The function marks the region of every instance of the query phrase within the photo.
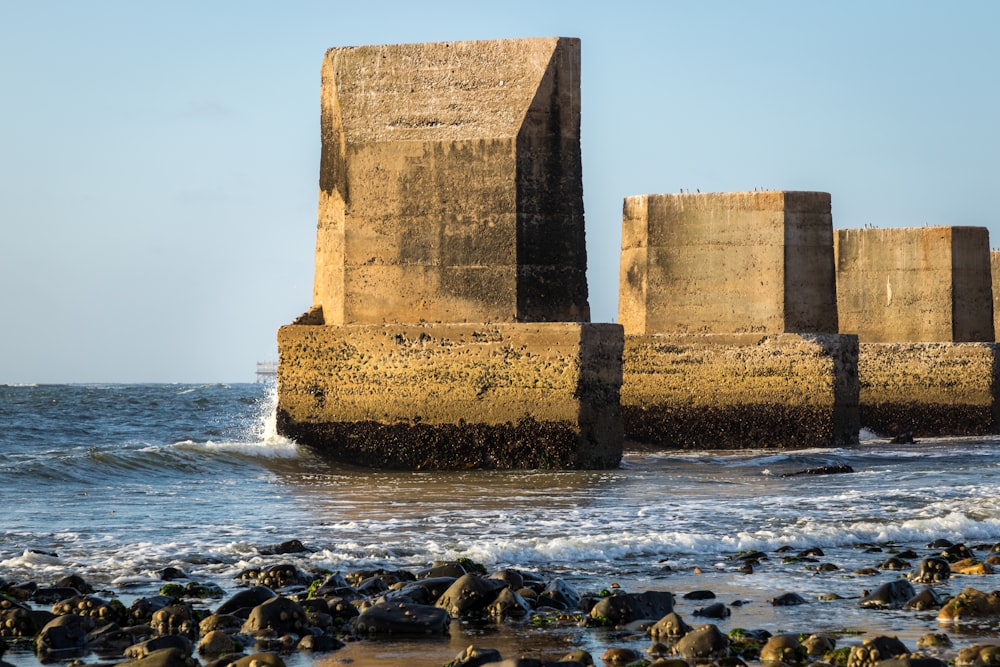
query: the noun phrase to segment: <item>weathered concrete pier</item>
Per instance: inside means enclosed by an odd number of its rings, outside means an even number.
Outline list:
[[[627,438],[665,446],[707,449],[719,448],[832,446],[858,442],[857,336],[838,334],[830,196],[824,192],[756,192],[633,196],[624,201],[619,308],[619,319],[626,331],[621,398]]]
[[[423,468],[601,468],[618,466],[623,447],[619,398],[623,333],[619,324],[589,324],[580,145],[580,44],[573,38],[534,39],[335,48],[327,52],[322,69],[322,152],[313,308],[301,318],[279,330],[278,429],[282,433],[338,459],[376,467]]]
[[[988,229],[979,227],[879,228],[837,230],[835,238],[838,301],[841,331],[857,333],[860,341],[859,364],[861,425],[883,435],[911,434],[917,436],[972,435],[996,432],[998,424],[997,386],[998,352],[994,334],[993,287]]]

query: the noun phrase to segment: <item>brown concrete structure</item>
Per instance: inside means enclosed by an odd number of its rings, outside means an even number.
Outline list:
[[[828,193],[770,191],[729,193],[641,195],[624,199],[620,286],[619,319],[627,334],[676,333],[834,333],[838,332],[835,277],[832,253],[832,223],[830,197]]]
[[[375,467],[402,468],[604,468],[617,466],[621,456],[622,426],[619,402],[622,344],[620,326],[572,323],[542,323],[534,324],[474,324],[313,326],[293,324],[279,329],[279,430],[300,442],[321,443],[324,452],[336,458]]]
[[[336,48],[327,51],[322,70],[322,149],[314,302],[322,306],[327,324],[376,323],[400,321],[461,322],[589,321],[580,150],[580,43],[577,39],[548,38]]]
[[[755,192],[635,196],[624,203],[619,319],[626,331],[622,395],[626,437],[667,446],[703,449],[784,446],[798,447],[852,444],[858,439],[857,337],[838,335],[830,196],[824,192]]]
[[[988,229],[980,227],[937,227],[850,229],[837,230],[835,238],[838,305],[841,331],[857,333],[862,343],[989,342],[994,341],[992,297]]]
[[[853,336],[797,334],[658,334],[643,336],[626,336],[622,396],[622,408],[628,437],[638,441],[691,449],[727,449],[773,447],[806,447],[855,444],[858,440],[857,338]]]
[[[1000,340],[1000,308],[1000,250],[990,250],[990,259],[992,286],[993,302],[994,328],[994,340]]]
[[[858,334],[860,341],[859,364],[861,425],[881,435],[911,434],[918,436],[969,435],[996,432],[998,423],[997,386],[998,349],[994,342],[993,297],[988,230],[976,227],[925,227],[915,228],[837,230],[835,240],[841,330]]]
[[[589,324],[580,149],[579,40],[547,37],[539,39],[338,48],[327,51],[322,70],[322,153],[313,310],[279,332],[278,431],[338,459],[370,466],[400,468],[601,468],[617,466],[623,449],[620,402],[622,327]]]

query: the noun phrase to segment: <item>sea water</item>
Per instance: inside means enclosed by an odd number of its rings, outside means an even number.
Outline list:
[[[850,448],[692,453],[629,449],[617,470],[576,472],[524,471],[402,472],[364,470],[329,461],[275,434],[273,385],[203,385],[74,385],[0,386],[0,579],[50,584],[68,573],[80,574],[103,595],[129,600],[156,592],[162,584],[156,572],[168,566],[180,567],[192,580],[215,583],[234,593],[242,570],[285,561],[305,570],[346,571],[376,567],[420,569],[435,561],[469,558],[491,569],[515,567],[566,580],[585,593],[616,585],[628,591],[669,590],[678,596],[696,588],[711,588],[734,612],[719,628],[747,627],[781,631],[848,631],[843,638],[881,633],[901,636],[912,650],[917,637],[938,629],[935,614],[860,609],[861,593],[906,572],[885,572],[873,578],[853,572],[875,566],[895,551],[913,547],[922,556],[938,553],[926,545],[939,538],[978,547],[981,558],[1000,535],[1000,439],[993,437],[934,439],[901,446],[870,437]],[[389,664],[408,650],[408,664],[441,665],[469,643],[520,647],[526,636],[453,624],[452,637],[442,642],[387,645],[357,642],[335,653],[289,659],[303,663]],[[600,653],[606,641],[646,646],[647,640],[580,631],[558,640]],[[991,575],[956,577],[936,588],[945,596],[969,586],[988,591],[1000,588]],[[819,572],[810,561],[783,562],[782,547],[791,553],[818,546],[837,570]],[[309,553],[263,557],[261,548],[291,539],[301,540]],[[732,556],[752,549],[769,554],[752,575],[744,573]],[[996,624],[947,629],[970,642],[997,634]],[[768,600],[786,592],[797,592],[809,602],[793,609],[772,607]],[[820,476],[790,475],[804,469],[846,465],[854,473]],[[18,666],[39,664],[30,650],[13,650],[4,658]],[[692,624],[698,605],[678,600],[678,611]],[[843,599],[822,603],[817,598],[831,593]]]

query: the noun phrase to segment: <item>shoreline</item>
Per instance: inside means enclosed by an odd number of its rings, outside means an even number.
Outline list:
[[[961,560],[944,554],[967,555],[960,546],[930,545],[859,545],[850,553],[829,557],[819,549],[734,554],[722,560],[708,557],[704,565],[675,570],[664,562],[654,578],[648,569],[623,573],[619,581],[587,582],[578,577],[509,568],[494,572],[470,561],[437,563],[423,570],[401,569],[329,575],[318,589],[321,573],[300,571],[295,565],[296,552],[260,553],[270,565],[245,573],[242,581],[206,599],[181,593],[175,602],[194,610],[202,629],[189,634],[193,652],[203,666],[216,664],[211,656],[198,654],[206,633],[203,619],[222,609],[232,598],[269,582],[278,599],[294,600],[308,611],[311,631],[266,631],[255,640],[242,628],[227,627],[225,633],[261,650],[277,650],[287,666],[350,664],[355,667],[405,663],[414,667],[437,667],[451,662],[469,646],[497,650],[504,659],[523,657],[556,662],[576,649],[590,653],[595,665],[630,664],[659,657],[647,651],[658,642],[663,659],[685,658],[688,664],[703,664],[677,651],[680,637],[654,636],[648,631],[668,607],[692,628],[713,624],[725,636],[740,628],[751,632],[732,641],[733,649],[708,661],[729,666],[767,662],[757,654],[766,635],[827,636],[841,652],[825,652],[802,661],[845,665],[850,649],[879,636],[897,637],[911,655],[906,659],[932,659],[944,664],[977,645],[1000,643],[1000,605],[983,619],[955,624],[938,622],[938,607],[906,610],[906,600],[896,598],[869,608],[862,606],[863,595],[904,581],[915,595],[932,589],[943,601],[969,587],[986,593],[997,588],[990,563],[1000,562],[1000,543],[968,546],[981,574],[954,574],[939,581],[919,582],[925,563],[953,560],[948,569],[962,569]],[[494,599],[503,591],[518,593],[506,612],[489,612],[489,601],[462,611],[453,606],[431,636],[385,638],[383,631],[358,629],[357,620],[335,621],[329,608],[336,601],[342,614],[348,607],[363,610],[385,601],[408,604],[414,613],[449,608],[442,592],[461,579],[492,583],[485,595]],[[660,607],[643,605],[615,620],[593,611],[601,601],[648,597],[659,592]],[[132,609],[140,598],[153,598],[156,591],[104,591],[88,594],[97,600]],[[328,651],[298,650],[290,637],[302,637],[311,632],[344,645]],[[19,667],[35,667],[43,662],[22,644],[10,647],[1,660]],[[162,591],[197,590],[196,577],[174,572]],[[96,658],[91,645],[82,655],[83,664],[116,663],[127,659]],[[36,615],[59,605],[36,602],[37,590],[25,601]],[[930,636],[948,634],[952,646],[922,647]],[[13,600],[33,587],[6,583],[4,593]],[[608,650],[634,659],[616,662],[601,660]],[[130,637],[147,639],[158,634],[139,629]],[[856,568],[835,562],[853,554]],[[71,651],[52,660],[64,664],[74,658]],[[672,593],[672,603],[663,607],[663,592]],[[245,604],[239,613],[249,617],[251,608]],[[37,582],[42,589],[55,582]],[[122,618],[118,628],[129,627]]]

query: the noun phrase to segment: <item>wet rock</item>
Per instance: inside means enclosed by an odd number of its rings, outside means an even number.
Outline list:
[[[136,626],[123,629],[115,623],[111,623],[96,628],[88,634],[87,641],[88,649],[99,655],[111,657],[121,657],[128,648],[151,638],[152,630],[146,626]]]
[[[952,642],[949,636],[945,633],[928,633],[917,640],[917,648],[947,648],[952,646]]]
[[[727,656],[729,651],[729,639],[714,625],[705,625],[689,632],[676,643],[675,649],[682,658],[694,664],[704,664]]]
[[[920,611],[935,610],[939,609],[943,603],[943,600],[937,592],[930,588],[926,588],[905,603],[903,609],[909,611]]]
[[[877,663],[877,667],[949,667],[948,663],[934,657],[926,657],[920,656],[909,655],[886,660],[882,660]]]
[[[473,645],[469,645],[466,649],[457,655],[454,660],[448,663],[449,667],[481,667],[486,664],[499,662],[503,660],[501,653],[495,649],[483,648]]]
[[[899,579],[883,584],[861,599],[860,605],[865,608],[888,609],[901,609],[907,601],[915,596],[915,591],[910,583],[904,579]]]
[[[437,563],[430,567],[419,571],[416,574],[417,580],[423,579],[440,578],[450,578],[454,580],[468,574],[467,570],[458,562],[445,562],[443,563]]]
[[[968,558],[951,563],[950,567],[953,574],[966,575],[979,575],[994,574],[993,568],[988,564],[973,558]]]
[[[56,617],[44,626],[36,638],[36,651],[41,659],[52,659],[58,656],[85,650],[88,635],[94,628],[94,623],[92,617],[73,614],[65,614]]]
[[[525,577],[518,571],[511,569],[504,569],[490,574],[489,578],[504,582],[509,587],[514,591],[516,591],[525,585]]]
[[[350,621],[350,625],[357,634],[374,638],[437,635],[447,635],[450,616],[444,608],[434,606],[400,603],[378,603],[364,610],[361,614]]]
[[[172,581],[180,579],[186,579],[187,575],[179,568],[170,566],[157,571],[158,578],[163,581]]]
[[[724,619],[730,616],[731,612],[725,604],[718,602],[703,608],[697,609],[694,613],[695,616],[717,619]]]
[[[641,656],[635,651],[629,648],[613,647],[606,650],[602,655],[602,660],[605,664],[614,665],[625,665],[639,660]]]
[[[118,663],[120,667],[198,667],[198,661],[180,649],[176,648],[165,648],[153,652],[139,659]]]
[[[279,655],[269,652],[258,652],[240,658],[232,663],[232,667],[285,667],[285,663]]]
[[[265,546],[258,549],[258,552],[262,555],[272,556],[273,555],[282,555],[298,553],[306,553],[310,550],[302,544],[301,540],[296,539],[291,539],[277,544]]]
[[[821,475],[844,474],[856,472],[850,465],[843,464],[841,465],[835,465],[823,466],[805,469],[790,473],[783,474],[782,477],[790,477],[806,475]]]
[[[547,606],[562,610],[572,611],[577,609],[582,599],[580,595],[575,588],[563,580],[558,578],[551,581],[539,595],[537,601],[537,606]]]
[[[967,588],[944,604],[940,610],[938,616],[939,621],[962,622],[969,620],[993,618],[1000,617],[1000,591],[985,593],[973,588]]]
[[[760,661],[765,662],[782,662],[789,665],[797,665],[803,663],[807,656],[807,651],[802,645],[795,634],[780,634],[770,637],[760,650]]]
[[[711,599],[715,599],[716,596],[714,592],[709,590],[696,590],[684,594],[682,598],[686,600],[694,600],[699,601]]]
[[[577,662],[585,666],[593,665],[594,661],[590,653],[581,649],[577,649],[560,658],[560,662]]]
[[[671,593],[663,591],[648,591],[641,593],[617,593],[602,599],[593,606],[589,613],[590,617],[596,619],[606,619],[614,625],[622,625],[641,619],[659,619],[673,610],[674,597]]]
[[[55,588],[72,588],[79,592],[79,594],[86,594],[93,593],[94,589],[80,576],[75,574],[66,576],[58,580],[54,585]]]
[[[504,582],[471,574],[466,574],[456,580],[435,602],[435,606],[445,609],[451,616],[458,618],[484,616],[487,608],[495,601],[501,589],[507,587]]]
[[[237,632],[242,625],[245,619],[231,614],[213,614],[202,619],[199,623],[199,629],[201,636],[217,630],[233,633]]]
[[[236,645],[232,638],[226,633],[220,630],[212,630],[204,635],[200,641],[197,648],[198,655],[207,658],[216,658],[226,654],[234,653],[236,650]]]
[[[488,617],[496,619],[517,618],[521,618],[527,615],[530,611],[531,607],[525,599],[509,588],[503,588],[492,603],[488,606],[487,611]]]
[[[677,639],[682,637],[691,631],[692,627],[687,624],[680,615],[675,612],[671,612],[664,616],[654,625],[650,629],[650,636],[656,641]]]
[[[242,633],[255,637],[268,636],[279,636],[291,633],[302,635],[307,627],[305,610],[296,602],[287,597],[275,597],[267,600],[253,609],[241,629]]]
[[[881,636],[863,640],[863,644],[852,648],[848,656],[847,667],[874,667],[877,662],[906,656],[909,652],[903,643],[894,637]]]
[[[294,586],[305,586],[311,583],[312,577],[300,570],[292,564],[285,563],[272,565],[261,569],[251,569],[245,570],[238,576],[241,580],[252,585],[262,586],[272,589],[279,589]]]
[[[276,597],[276,593],[272,590],[263,586],[255,586],[239,592],[235,594],[217,608],[215,614],[233,614],[247,616],[252,609],[270,598]],[[239,614],[240,610],[244,610],[244,614]]]
[[[1000,646],[991,644],[985,645],[977,644],[961,649],[955,659],[955,667],[996,667],[1000,666]]]
[[[130,646],[124,650],[124,655],[132,659],[141,659],[159,650],[170,648],[175,648],[183,651],[186,655],[191,653],[193,648],[193,642],[185,636],[181,635],[167,635],[156,637]]]
[[[138,624],[150,623],[155,612],[176,603],[176,599],[168,596],[161,595],[153,596],[136,599],[129,608],[126,614],[127,623]]]
[[[893,556],[878,564],[877,567],[882,570],[890,570],[890,571],[911,569],[911,565],[910,563],[898,557]]]
[[[315,634],[311,635],[307,635],[301,638],[295,648],[300,651],[321,652],[329,652],[342,648],[346,645],[332,636],[326,634],[318,635]]]
[[[821,657],[836,649],[836,639],[830,635],[822,634],[813,634],[800,642],[805,650],[808,657]]]
[[[922,560],[918,566],[918,568],[909,575],[910,581],[921,583],[938,583],[949,579],[951,572],[951,567],[949,563],[946,559],[938,557],[929,557]]]
[[[939,538],[926,545],[927,548],[938,549],[946,549],[955,545],[947,539],[943,538]]]
[[[940,555],[943,558],[953,563],[956,561],[975,558],[970,550],[963,544],[953,544],[942,551]]]
[[[16,638],[27,637],[33,637],[39,630],[29,607],[15,603],[0,609],[0,637]]]
[[[156,633],[161,635],[176,634],[184,635],[192,639],[197,638],[198,628],[198,623],[192,610],[186,603],[176,603],[168,606],[155,612],[152,617],[150,625]]]
[[[804,604],[808,602],[800,595],[793,592],[789,592],[770,599],[769,602],[772,606],[792,606]]]

